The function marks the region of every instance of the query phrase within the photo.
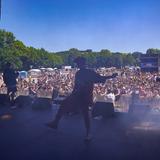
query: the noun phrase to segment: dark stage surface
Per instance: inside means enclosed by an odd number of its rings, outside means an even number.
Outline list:
[[[57,160],[62,159],[69,160],[83,159],[102,160],[102,159],[109,160],[131,159],[138,160],[159,160],[160,158],[160,116],[158,115],[151,116],[150,113],[142,113],[136,117],[133,117],[125,113],[117,114],[115,117],[104,120],[92,120],[92,126],[93,140],[89,143],[85,143],[83,139],[85,134],[82,116],[81,115],[65,116],[62,120],[57,131],[46,127],[45,123],[51,120],[56,111],[54,107],[44,110],[33,110],[31,107],[27,106],[13,110],[8,107],[1,106],[0,109],[0,160]]]

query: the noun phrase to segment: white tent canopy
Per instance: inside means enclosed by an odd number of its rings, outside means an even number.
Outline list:
[[[27,72],[41,72],[41,70],[37,69],[31,69]]]
[[[47,71],[54,71],[54,69],[52,68],[46,68]]]
[[[37,77],[41,75],[41,70],[37,69],[30,69],[28,72],[30,76],[35,77]]]

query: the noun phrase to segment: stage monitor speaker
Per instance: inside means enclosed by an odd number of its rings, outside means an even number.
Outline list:
[[[31,105],[32,100],[30,96],[21,95],[19,96],[15,99],[15,102],[16,106],[21,108],[22,107],[27,107]]]
[[[113,103],[105,102],[96,102],[94,106],[93,105],[92,115],[93,117],[102,116],[104,118],[112,117],[114,114],[114,108]]]
[[[43,110],[51,108],[52,104],[51,106],[52,102],[51,104],[51,99],[49,98],[41,98],[39,97],[35,99],[32,104],[32,109],[42,110],[45,109]]]
[[[8,98],[6,94],[0,94],[0,105],[6,105],[8,101]]]

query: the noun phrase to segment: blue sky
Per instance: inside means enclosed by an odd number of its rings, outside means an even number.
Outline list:
[[[67,50],[71,48],[76,48],[81,50],[90,49],[95,51],[99,51],[102,49],[108,49],[114,52],[118,51],[121,52],[130,52],[139,51],[144,52],[149,48],[160,48],[160,0],[2,0],[2,18],[0,22],[0,28],[14,33],[17,39],[23,41],[25,45],[40,48],[45,48],[46,50],[55,52]]]

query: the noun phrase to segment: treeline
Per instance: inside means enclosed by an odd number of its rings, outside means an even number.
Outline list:
[[[74,65],[73,60],[78,56],[82,56],[86,58],[87,62],[90,67],[121,67],[126,66],[139,65],[140,59],[141,52],[128,53],[124,53],[116,52],[114,53],[106,49],[104,49],[99,52],[95,52],[91,50],[89,50],[81,51],[75,48],[73,48],[67,51],[53,53],[49,52],[42,48],[41,49],[37,49],[33,47],[29,47],[24,45],[21,41],[17,40],[13,33],[5,31],[6,30],[0,30],[0,70],[3,70],[4,66],[7,62],[11,62],[18,70],[27,70],[31,68],[50,67],[60,67],[63,65]],[[146,53],[147,54],[160,54],[160,50],[158,49],[148,49]]]

